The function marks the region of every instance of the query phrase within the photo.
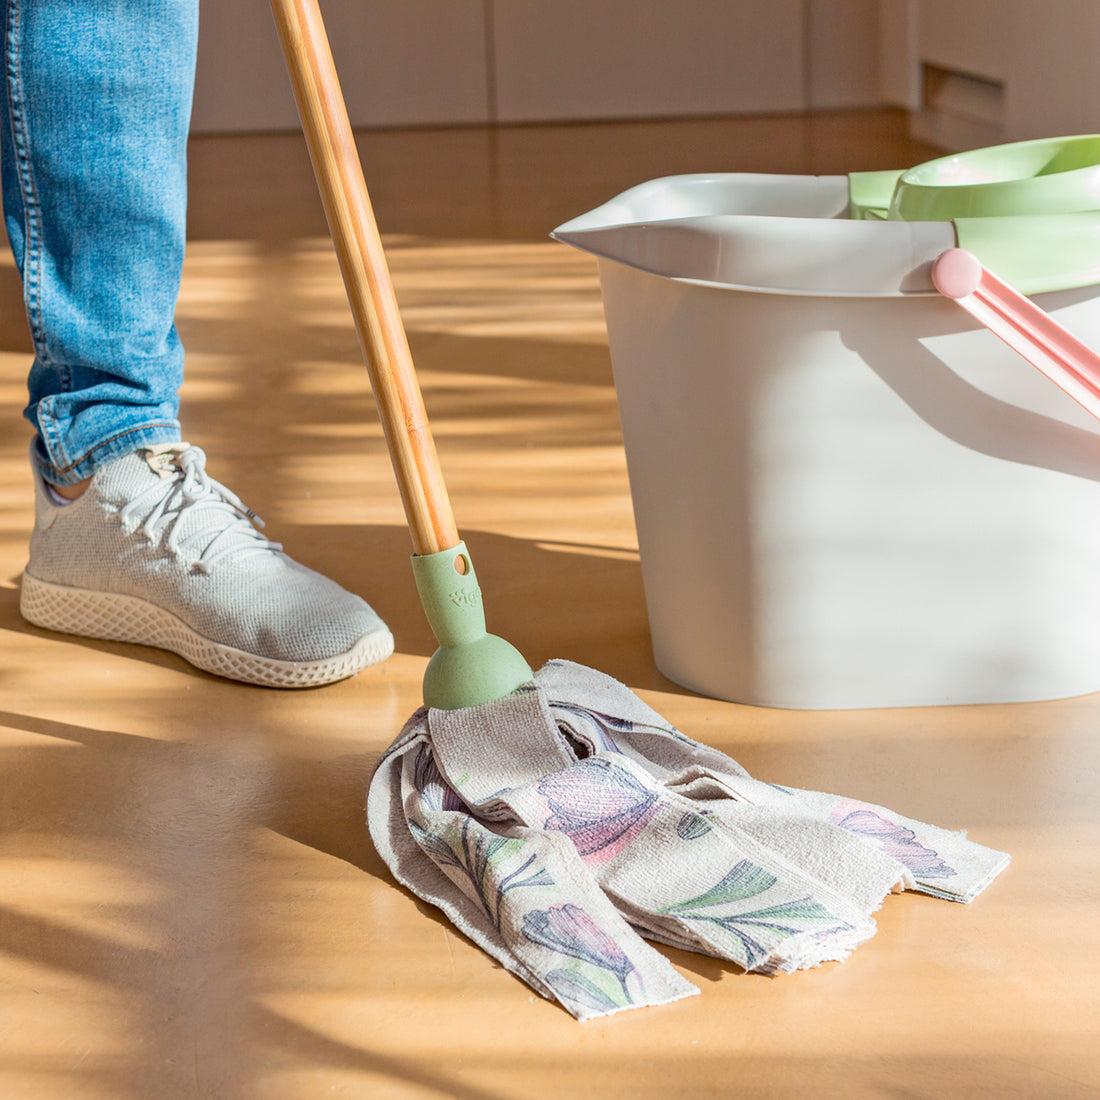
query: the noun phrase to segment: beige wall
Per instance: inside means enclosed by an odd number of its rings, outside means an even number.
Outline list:
[[[913,108],[915,129],[920,136],[951,148],[1053,135],[1100,132],[1100,4],[1095,0],[934,0],[881,0],[882,86],[884,100]],[[926,64],[956,76],[935,91],[920,80]]]
[[[487,101],[486,36],[482,0],[322,0],[322,8],[349,111],[356,125],[369,126],[481,121],[485,117]],[[200,5],[200,42],[192,128],[199,132],[297,128],[297,117],[280,48],[267,0],[204,0]]]
[[[879,103],[879,0],[321,0],[353,123],[368,126],[748,113],[868,105]],[[297,122],[266,0],[203,0],[194,129],[201,132],[291,128]]]

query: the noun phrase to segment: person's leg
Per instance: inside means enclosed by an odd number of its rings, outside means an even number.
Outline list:
[[[179,439],[177,392],[182,380],[182,350],[173,323],[185,238],[186,143],[194,75],[198,0],[87,0],[5,0],[2,35],[8,85],[0,106],[5,223],[24,284],[26,307],[35,350],[26,414],[38,431],[36,454],[48,482],[72,486],[102,465],[141,446]]]
[[[207,475],[203,451],[180,442],[177,395],[182,379],[182,349],[172,323],[184,252],[186,143],[194,70],[198,0],[0,0],[7,95],[0,98],[0,142],[5,220],[20,270],[35,352],[27,415],[38,431],[32,446],[37,514],[19,601],[25,619],[47,629],[169,648],[203,669],[246,682],[292,687],[340,680],[389,655],[394,639],[366,602],[291,559],[255,529],[252,515],[230,491]]]

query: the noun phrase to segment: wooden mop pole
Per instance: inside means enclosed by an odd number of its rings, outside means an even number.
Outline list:
[[[396,298],[322,19],[316,0],[271,0],[304,130],[401,495],[416,555],[429,555],[457,546],[459,538]]]

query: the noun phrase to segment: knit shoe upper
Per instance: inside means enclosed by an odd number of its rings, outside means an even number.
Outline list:
[[[306,686],[338,680],[390,655],[394,646],[390,632],[368,604],[327,578],[297,563],[256,529],[256,518],[232,492],[208,475],[202,449],[183,443],[144,448],[98,469],[83,496],[65,504],[36,473],[36,519],[21,596],[21,611],[31,623],[66,632],[153,645],[174,651],[201,668],[234,679],[275,686]]]

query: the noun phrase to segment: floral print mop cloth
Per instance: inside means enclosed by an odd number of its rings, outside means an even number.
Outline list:
[[[399,882],[444,912],[461,931],[535,989],[583,1021],[634,1007],[666,1003],[698,992],[647,939],[727,959],[752,972],[779,973],[843,959],[876,931],[872,915],[888,893],[908,889],[968,903],[1008,864],[1009,856],[968,841],[964,834],[913,821],[879,806],[754,780],[732,758],[682,735],[622,684],[594,670],[565,661],[550,661],[519,693],[483,706],[454,711],[418,711],[382,758],[371,780],[367,816],[373,842]]]

